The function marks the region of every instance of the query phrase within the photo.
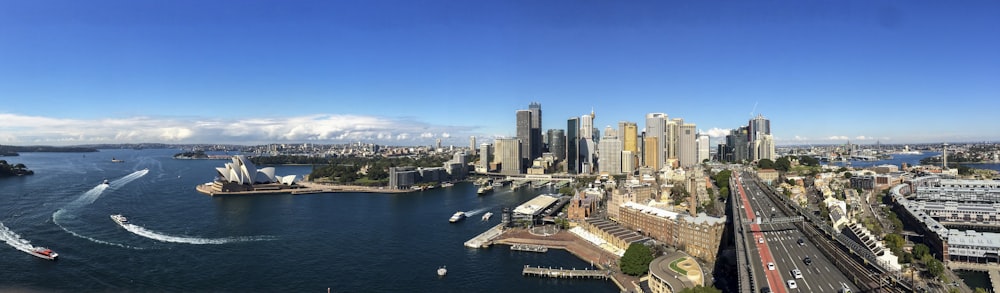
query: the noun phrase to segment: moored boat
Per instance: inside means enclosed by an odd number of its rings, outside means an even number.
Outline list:
[[[449,222],[454,223],[462,220],[466,218],[466,216],[465,212],[459,211],[460,212],[456,212],[449,220]]]
[[[28,253],[37,257],[49,260],[56,260],[59,254],[55,252],[50,249],[43,247],[35,247],[35,248],[29,251],[28,252]]]

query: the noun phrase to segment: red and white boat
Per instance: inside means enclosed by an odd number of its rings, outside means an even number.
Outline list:
[[[37,257],[49,260],[56,260],[59,254],[55,252],[50,249],[43,247],[36,247],[32,250],[27,251],[28,253]]]

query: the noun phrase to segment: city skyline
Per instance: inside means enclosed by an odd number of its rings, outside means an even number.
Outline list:
[[[626,121],[638,123],[640,133],[647,113],[662,113],[696,123],[699,131],[711,135],[713,148],[728,132],[760,114],[771,120],[775,144],[904,143],[1000,141],[1000,129],[991,126],[1000,98],[1000,40],[988,37],[1000,31],[1000,4],[989,1],[957,6],[934,2],[882,3],[856,2],[818,3],[718,3],[655,2],[632,5],[618,3],[534,2],[419,3],[393,2],[389,4],[306,2],[292,4],[251,1],[238,6],[227,3],[176,2],[171,4],[101,1],[50,5],[29,2],[0,4],[0,122],[0,145],[63,145],[113,143],[343,143],[360,141],[394,145],[430,145],[440,138],[447,145],[466,146],[471,135],[486,143],[496,137],[516,137],[515,112],[536,101],[546,108],[540,131],[566,128],[566,119],[596,112],[593,127],[600,129]]]

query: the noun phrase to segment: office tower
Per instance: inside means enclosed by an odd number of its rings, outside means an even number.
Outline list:
[[[750,147],[747,140],[748,138],[748,126],[743,126],[739,128],[731,130],[729,135],[727,135],[726,139],[727,151],[731,151],[731,162],[741,162],[750,160],[749,153]]]
[[[683,124],[679,126],[677,138],[677,158],[681,167],[688,167],[697,164],[697,153],[696,130],[696,124]]]
[[[767,137],[771,135],[770,126],[770,121],[758,113],[758,116],[750,120],[749,120],[747,128],[747,140],[749,148],[750,148],[748,160],[757,161],[764,158],[768,158],[774,160],[775,154],[773,139],[771,137],[769,142],[764,141]],[[848,153],[851,154],[853,151],[848,141]]]
[[[580,174],[592,174],[594,170],[594,158],[597,151],[597,146],[596,142],[592,139],[588,138],[580,138],[579,141],[579,159],[581,168],[580,169]]]
[[[480,159],[475,170],[479,173],[486,173],[490,171],[490,164],[492,161],[493,153],[492,144],[484,143],[479,146]]]
[[[644,149],[649,151],[644,152],[643,162],[644,166],[653,168],[655,170],[659,170],[662,166],[661,161],[659,157],[662,153],[661,151],[658,151],[659,143],[657,137],[650,136],[648,137],[644,137]]]
[[[622,154],[622,141],[616,137],[606,135],[600,140],[598,149],[600,150],[598,157],[598,171],[602,174],[606,173],[612,175],[616,175],[621,174],[622,166],[621,162]]]
[[[591,114],[585,114],[580,117],[580,138],[587,139],[594,139],[594,129],[593,122],[594,116]]]
[[[698,151],[697,152],[697,162],[700,163],[704,162],[706,159],[711,160],[710,155],[710,138],[707,134],[701,133],[697,135],[696,141]]]
[[[476,137],[474,136],[470,136],[469,140],[470,146],[469,145],[470,150],[468,155],[473,156],[477,155],[477,151],[476,146],[477,148],[476,141]]]
[[[665,145],[667,149],[667,159],[671,159],[678,160],[678,139],[680,135],[680,126],[684,124],[683,118],[674,118],[666,122],[667,127],[666,128],[665,138],[666,142]]]
[[[758,146],[757,153],[757,160],[764,159],[768,159],[773,161],[777,159],[776,157],[774,141],[773,140],[773,136],[768,134],[769,135],[759,135],[756,145]]]
[[[764,117],[760,113],[758,116],[750,120],[748,124],[750,137],[747,140],[752,141],[759,140],[759,136],[764,135],[771,135],[770,126],[770,121]]]
[[[646,139],[652,138],[655,143],[655,146],[648,144],[648,140],[644,145],[646,154],[644,154],[644,158],[655,158],[656,162],[646,161],[644,162],[646,166],[654,167],[658,170],[663,167],[667,158],[665,141],[666,133],[666,122],[668,118],[667,114],[661,113],[648,113],[646,116]]]
[[[542,112],[540,103],[532,102],[529,106],[528,110],[531,116],[530,131],[529,139],[528,143],[530,151],[528,158],[529,161],[533,160],[536,158],[541,157],[543,150],[542,133],[541,129],[542,125]]]
[[[442,142],[440,138],[439,138],[437,139],[436,140],[436,149],[440,150],[442,147]]]
[[[949,144],[947,143],[943,143],[942,154],[942,170],[948,169],[947,159],[948,149]]]
[[[566,152],[566,140],[565,131],[561,129],[549,129],[546,136],[549,142],[549,152],[553,153],[557,160],[565,160]]]
[[[495,144],[495,148],[497,160],[500,164],[500,174],[512,175],[519,174],[522,172],[522,160],[521,151],[522,149],[520,140],[516,138],[501,138],[496,140]]]
[[[632,151],[623,150],[621,157],[621,170],[623,174],[632,174],[637,168],[635,164],[635,155]]]
[[[516,113],[516,118],[517,130],[516,128],[517,137],[521,142],[520,157],[521,155],[522,163],[518,166],[527,166],[527,162],[531,162],[532,158],[530,158],[532,149],[531,143],[531,122],[532,114],[530,110],[518,110]]]
[[[574,117],[567,120],[566,139],[566,155],[565,155],[567,170],[568,174],[574,174],[578,173],[579,167],[579,128],[580,130],[579,118]]]
[[[632,152],[634,154],[638,153],[638,143],[637,139],[638,131],[636,122],[620,121],[618,125],[619,125],[618,136],[622,140],[623,144],[623,150]]]

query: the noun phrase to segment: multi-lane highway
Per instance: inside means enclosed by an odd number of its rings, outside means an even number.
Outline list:
[[[742,209],[751,223],[747,224],[751,232],[747,239],[754,242],[747,249],[755,266],[761,269],[753,269],[757,288],[767,287],[771,292],[841,292],[844,285],[857,292],[856,288],[843,273],[838,270],[795,225],[788,223],[772,224],[767,220],[787,218],[781,209],[774,208],[774,204],[753,181],[752,175],[735,173],[737,177],[735,189],[741,198],[740,203]],[[794,286],[789,284],[789,280],[794,281]],[[760,217],[761,223],[756,222]]]

